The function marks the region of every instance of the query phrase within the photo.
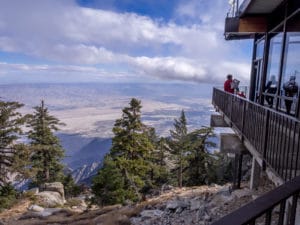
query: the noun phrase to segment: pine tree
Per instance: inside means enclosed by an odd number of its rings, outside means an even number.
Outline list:
[[[33,183],[37,185],[47,182],[51,182],[59,180],[62,178],[62,172],[63,166],[60,161],[64,156],[64,151],[60,144],[59,139],[53,133],[58,130],[58,126],[63,125],[58,119],[53,116],[49,115],[48,109],[44,106],[44,101],[41,101],[41,105],[33,108],[36,110],[29,120],[29,126],[31,129],[28,136],[31,140],[30,146],[31,146],[33,152],[31,158],[32,162],[32,166],[36,171],[36,176]]]
[[[182,110],[181,114],[179,118],[180,119],[175,119],[174,124],[174,130],[170,130],[171,137],[170,146],[172,150],[172,154],[174,155],[175,159],[177,174],[177,179],[178,187],[182,188],[183,174],[183,170],[187,163],[186,158],[186,154],[188,150],[187,134],[187,123],[184,111]]]
[[[8,176],[11,173],[16,172],[17,168],[21,170],[18,172],[23,172],[25,171],[23,167],[20,169],[21,165],[25,165],[24,159],[16,161],[16,156],[21,154],[21,151],[23,151],[23,145],[18,144],[15,142],[19,139],[22,132],[21,126],[23,125],[26,119],[21,113],[17,111],[24,105],[17,102],[10,102],[0,101],[0,186],[7,186]]]
[[[151,180],[153,184],[153,188],[155,188],[159,187],[164,184],[169,182],[169,171],[167,167],[167,161],[169,157],[169,150],[166,139],[162,137],[159,138],[155,133],[155,131],[153,128],[154,134],[152,131],[150,137],[152,142],[154,146],[154,150],[152,152],[150,159],[152,164],[151,173]]]
[[[143,190],[147,190],[147,186],[151,186],[151,174],[152,166],[150,158],[154,147],[149,137],[149,128],[141,122],[141,101],[134,98],[129,102],[129,107],[125,107],[122,111],[122,118],[116,120],[113,130],[114,136],[112,142],[112,147],[109,155],[106,159],[106,161],[103,167],[99,172],[98,176],[95,178],[93,186],[94,193],[102,200],[100,201],[107,203],[110,197],[105,195],[111,195],[111,202],[116,201],[120,203],[126,199],[137,201],[141,200]],[[118,179],[111,180],[110,172],[114,170]],[[97,189],[102,190],[106,190],[101,194]],[[117,189],[111,189],[114,183]],[[104,178],[108,178],[104,182]],[[118,194],[121,196],[114,196]]]
[[[128,189],[125,185],[126,182],[121,170],[118,167],[115,161],[108,155],[104,159],[102,170],[101,168],[98,173],[93,180],[92,190],[96,197],[96,203],[102,205],[107,205],[120,203],[124,203],[126,199],[132,199],[135,194],[132,189]]]
[[[215,147],[215,143],[209,141],[209,137],[213,136],[212,128],[206,127],[201,128],[203,129],[196,130],[190,133],[189,132],[187,136],[189,143],[189,150],[187,156],[188,165],[186,169],[185,168],[185,173],[186,185],[191,186],[208,184],[217,181],[216,166],[216,157],[208,151],[208,147]]]
[[[76,184],[71,174],[69,174],[65,176],[64,177],[62,181],[62,182],[64,186],[64,191],[66,198],[75,197],[79,195],[83,190],[83,186],[79,185]]]

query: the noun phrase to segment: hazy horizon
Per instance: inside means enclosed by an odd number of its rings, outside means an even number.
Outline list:
[[[3,100],[10,101],[18,101],[25,104],[22,111],[29,113],[33,111],[32,107],[40,104],[40,99],[44,100],[51,113],[68,125],[60,128],[62,133],[74,133],[88,136],[101,137],[111,137],[112,134],[111,129],[116,119],[121,117],[123,108],[127,106],[131,98],[137,98],[142,101],[142,118],[145,123],[156,128],[161,135],[166,135],[172,126],[174,119],[178,117],[182,109],[186,111],[188,121],[190,129],[199,128],[203,125],[208,125],[210,112],[214,109],[211,104],[211,95],[213,85],[209,84],[179,83],[137,83],[97,83],[39,84],[12,84],[0,85],[0,96]]]

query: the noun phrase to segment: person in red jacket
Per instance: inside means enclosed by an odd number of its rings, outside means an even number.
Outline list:
[[[233,79],[231,78],[233,78],[231,74],[228,74],[227,77],[227,79],[224,84],[224,91],[234,94],[234,88],[232,86]]]

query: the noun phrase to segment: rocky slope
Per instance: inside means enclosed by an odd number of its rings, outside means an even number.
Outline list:
[[[203,225],[210,224],[214,221],[245,204],[265,192],[273,188],[273,185],[265,181],[264,185],[258,190],[252,191],[247,188],[247,183],[243,184],[243,189],[232,191],[229,185],[221,186],[216,185],[195,187],[178,189],[179,188],[172,188],[168,190],[161,191],[160,195],[148,199],[140,204],[123,206],[117,205],[101,208],[93,207],[89,210],[81,201],[80,206],[73,206],[67,205],[63,208],[49,209],[45,209],[47,213],[43,215],[41,214],[28,211],[28,202],[23,202],[23,208],[19,206],[17,210],[12,209],[0,214],[0,219],[1,223],[9,225],[31,225],[36,224],[40,225],[53,224],[66,224],[83,225],[87,224],[110,225],[125,225],[129,224],[136,225],[177,225],[198,224]]]

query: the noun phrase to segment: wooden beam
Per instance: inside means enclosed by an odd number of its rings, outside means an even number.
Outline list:
[[[239,28],[238,32],[247,32],[256,33],[267,32],[267,21],[266,17],[244,17],[239,19]]]

